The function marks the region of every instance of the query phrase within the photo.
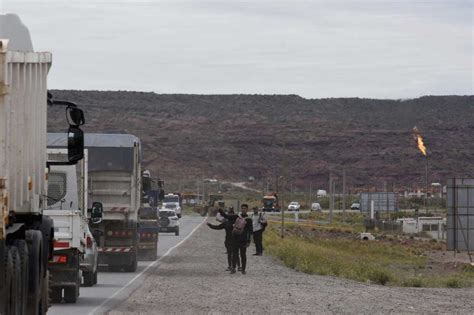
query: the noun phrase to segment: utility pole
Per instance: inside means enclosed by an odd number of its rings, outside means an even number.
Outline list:
[[[426,183],[425,200],[425,212],[428,213],[428,192],[429,186],[428,169],[428,155],[425,155],[426,164],[425,167],[425,175]]]
[[[346,213],[346,171],[344,167],[343,169],[343,185],[342,189],[343,199],[342,198],[343,221],[345,221]]]
[[[332,173],[330,173],[329,182],[329,205],[330,207],[329,212],[329,220],[330,224],[332,224],[333,218],[334,203],[333,194],[334,194],[333,189],[333,182]]]

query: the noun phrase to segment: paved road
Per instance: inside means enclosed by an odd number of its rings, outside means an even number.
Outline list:
[[[119,302],[130,295],[143,281],[142,273],[154,262],[147,262],[139,262],[137,271],[135,273],[115,272],[100,272],[98,276],[98,285],[91,287],[81,287],[80,292],[80,296],[76,304],[53,304],[48,313],[53,315],[57,314],[62,315],[66,314],[70,315],[77,314],[102,314],[114,307]],[[175,236],[174,233],[168,233],[160,234],[158,249],[159,259],[169,254],[178,245],[192,233],[195,229],[204,219],[196,216],[184,216],[180,222],[180,236]],[[154,264],[160,264],[160,260]]]

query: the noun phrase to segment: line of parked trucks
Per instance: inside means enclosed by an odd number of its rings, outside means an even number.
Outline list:
[[[164,182],[152,177],[149,171],[141,169],[142,156],[140,140],[136,136],[125,134],[84,134],[80,128],[85,122],[83,111],[73,103],[55,99],[47,90],[47,76],[52,60],[51,52],[34,52],[28,30],[16,15],[0,15],[0,280],[0,314],[45,314],[51,302],[76,302],[81,284],[87,286],[96,285],[98,268],[105,265],[112,271],[136,271],[138,259],[153,260],[157,258],[158,234],[161,228],[170,230],[171,221],[166,214],[166,220],[160,218],[157,209],[160,200],[174,203],[172,209],[180,215],[180,196],[173,194],[164,195]],[[59,106],[64,107],[68,126],[66,133],[47,133],[47,106]],[[179,235],[179,224],[175,224],[174,231]]]

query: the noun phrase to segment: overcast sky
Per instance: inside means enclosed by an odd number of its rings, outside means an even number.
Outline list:
[[[425,95],[473,94],[473,1],[396,0],[392,1],[358,0],[299,1],[295,0],[272,1],[256,0],[251,1],[155,0],[0,0],[0,12],[17,13],[30,29],[35,50],[52,51],[54,60],[50,75],[50,88],[64,89],[125,90],[154,91],[160,93],[232,94],[237,93],[280,94],[297,94],[307,98],[336,97],[409,98]]]

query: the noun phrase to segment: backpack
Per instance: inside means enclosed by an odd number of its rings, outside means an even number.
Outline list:
[[[246,224],[246,219],[239,216],[236,220],[233,226],[233,234],[238,235],[242,235],[244,231]]]
[[[259,216],[259,222],[263,229],[265,229],[268,224],[267,220],[264,218],[262,213],[260,213]]]

